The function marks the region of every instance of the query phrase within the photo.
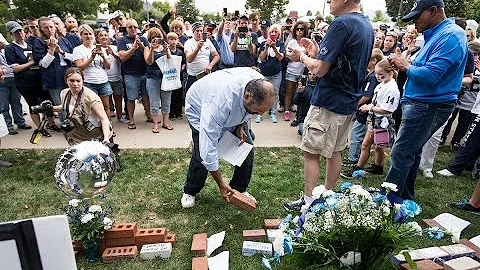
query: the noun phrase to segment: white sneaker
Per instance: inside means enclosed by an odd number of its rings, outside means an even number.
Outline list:
[[[254,201],[256,204],[257,201],[254,196],[253,196],[247,192],[243,192],[242,194],[243,194]]]
[[[182,207],[185,208],[190,208],[194,206],[195,202],[195,196],[194,196],[187,194],[183,193],[181,200]]]
[[[433,178],[433,174],[432,171],[428,170],[422,170],[422,173],[425,178]]]
[[[456,176],[456,175],[452,173],[447,169],[442,169],[444,170],[437,171],[437,174],[441,174],[440,175],[449,177]]]

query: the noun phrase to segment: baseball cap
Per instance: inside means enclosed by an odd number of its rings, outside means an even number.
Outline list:
[[[271,22],[268,20],[262,20],[261,23],[261,27],[263,28],[267,28],[271,26]]]
[[[192,31],[195,31],[197,28],[205,26],[200,22],[194,22],[196,23],[192,24],[191,29],[192,27]]]
[[[23,29],[20,24],[14,21],[8,21],[6,24],[7,31],[12,34],[19,30],[21,30]]]
[[[245,20],[249,20],[248,16],[244,14],[242,15],[241,15],[239,19]]]
[[[111,20],[119,17],[124,16],[123,12],[119,11],[121,10],[116,10],[116,11],[112,13],[109,20]]]
[[[286,21],[286,23],[291,23],[289,24],[293,23],[293,20],[291,18],[287,18]]]
[[[410,12],[401,19],[405,22],[407,22],[411,20],[423,11],[429,8],[434,6],[437,7],[441,7],[441,8],[445,7],[444,2],[441,0],[417,0],[413,5],[413,6]]]

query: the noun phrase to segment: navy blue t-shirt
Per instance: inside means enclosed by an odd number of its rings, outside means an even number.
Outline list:
[[[374,93],[374,91],[376,87],[379,83],[376,78],[374,70],[367,76],[366,80],[363,96],[368,97],[370,100],[369,104],[370,103],[371,103]],[[356,114],[356,120],[362,124],[366,124],[367,119],[368,115],[368,112],[362,112],[358,110]]]
[[[363,93],[363,88],[367,73],[367,68],[373,46],[374,38],[373,30],[371,24],[363,14],[355,12],[339,16],[331,24],[321,44],[317,57],[317,59],[325,61],[331,64],[329,71],[322,77],[317,79],[311,102],[312,105],[322,107],[332,112],[344,115],[351,115],[357,110],[358,102]]]
[[[147,69],[147,65],[144,59],[143,49],[139,47],[133,54],[130,59],[122,63],[122,68],[125,75],[137,75],[141,76],[145,75]],[[117,45],[118,51],[127,50],[131,48],[135,42],[135,38],[127,36],[123,36],[120,40],[119,38]],[[147,39],[140,35],[139,37],[143,44],[147,47],[149,46]]]
[[[28,42],[26,48],[23,48],[13,42],[5,47],[5,57],[8,64],[11,65],[16,64],[21,65],[29,62],[29,59],[32,59],[32,47]],[[22,87],[38,87],[40,90],[42,87],[42,77],[40,69],[38,65],[34,65],[28,69],[15,73],[14,80],[16,85]]]
[[[235,52],[234,53],[234,66],[237,67],[246,67],[255,66],[255,61],[253,56],[248,50],[247,42],[247,38],[246,37],[244,38],[239,36],[238,39],[237,48]],[[250,42],[256,45],[258,44],[258,37],[256,33],[252,32],[251,35],[251,40]],[[230,43],[234,42],[234,34],[232,34]]]
[[[263,75],[266,76],[272,76],[282,71],[282,65],[281,61],[278,60],[276,56],[274,56],[270,55],[268,51],[267,53],[267,57],[266,61],[259,64],[259,68],[261,69]],[[275,44],[279,53],[284,54],[286,51],[285,46],[283,42],[277,39],[276,44]],[[259,50],[259,54],[265,50],[266,41],[265,41],[260,44]]]
[[[147,70],[146,75],[147,78],[161,79],[163,76],[159,67],[156,62],[159,58],[167,54],[163,51],[158,52],[154,50],[152,53],[154,54],[154,62],[150,65],[147,66]]]

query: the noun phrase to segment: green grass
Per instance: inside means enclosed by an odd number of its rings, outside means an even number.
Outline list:
[[[286,200],[296,199],[303,188],[303,160],[301,151],[295,148],[261,148],[256,150],[254,171],[249,190],[258,200],[257,209],[254,213],[244,212],[222,200],[213,181],[209,178],[205,187],[197,198],[197,203],[193,209],[182,210],[179,200],[182,193],[190,156],[183,149],[169,150],[164,149],[152,150],[123,150],[122,159],[126,168],[117,174],[109,187],[108,198],[113,207],[115,221],[126,222],[136,222],[142,227],[166,227],[168,231],[176,233],[177,241],[171,259],[144,262],[139,260],[127,260],[112,264],[99,264],[88,265],[78,262],[79,269],[126,269],[130,270],[163,269],[191,269],[190,245],[193,233],[205,232],[209,235],[225,230],[226,236],[223,246],[213,254],[226,250],[230,250],[230,269],[236,270],[261,269],[259,257],[245,257],[241,255],[242,239],[241,234],[243,230],[262,228],[263,218],[280,217],[287,215],[281,204]],[[67,203],[67,199],[56,187],[53,176],[56,159],[61,152],[57,150],[1,150],[0,159],[11,161],[15,166],[0,171],[0,222],[24,218],[61,214],[60,207]],[[450,212],[473,223],[462,233],[462,238],[470,238],[480,234],[480,216],[448,208],[445,204],[470,196],[476,183],[466,171],[461,177],[447,178],[436,175],[434,179],[426,179],[420,174],[417,178],[417,202],[424,208],[417,221],[423,218],[431,218],[443,212]],[[454,156],[449,150],[441,148],[438,154],[434,170],[442,169]],[[449,244],[451,240],[434,241],[421,237],[413,248]],[[379,186],[384,177],[366,176],[364,186]],[[226,180],[232,176],[232,169],[226,164],[222,163]],[[274,269],[299,269],[292,265],[285,263]]]

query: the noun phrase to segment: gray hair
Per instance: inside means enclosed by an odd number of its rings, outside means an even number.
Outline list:
[[[254,79],[248,82],[245,88],[245,92],[247,92],[251,94],[253,102],[257,104],[261,103],[267,98],[275,95],[275,90],[273,85],[271,81],[267,79],[263,78],[259,79]]]

